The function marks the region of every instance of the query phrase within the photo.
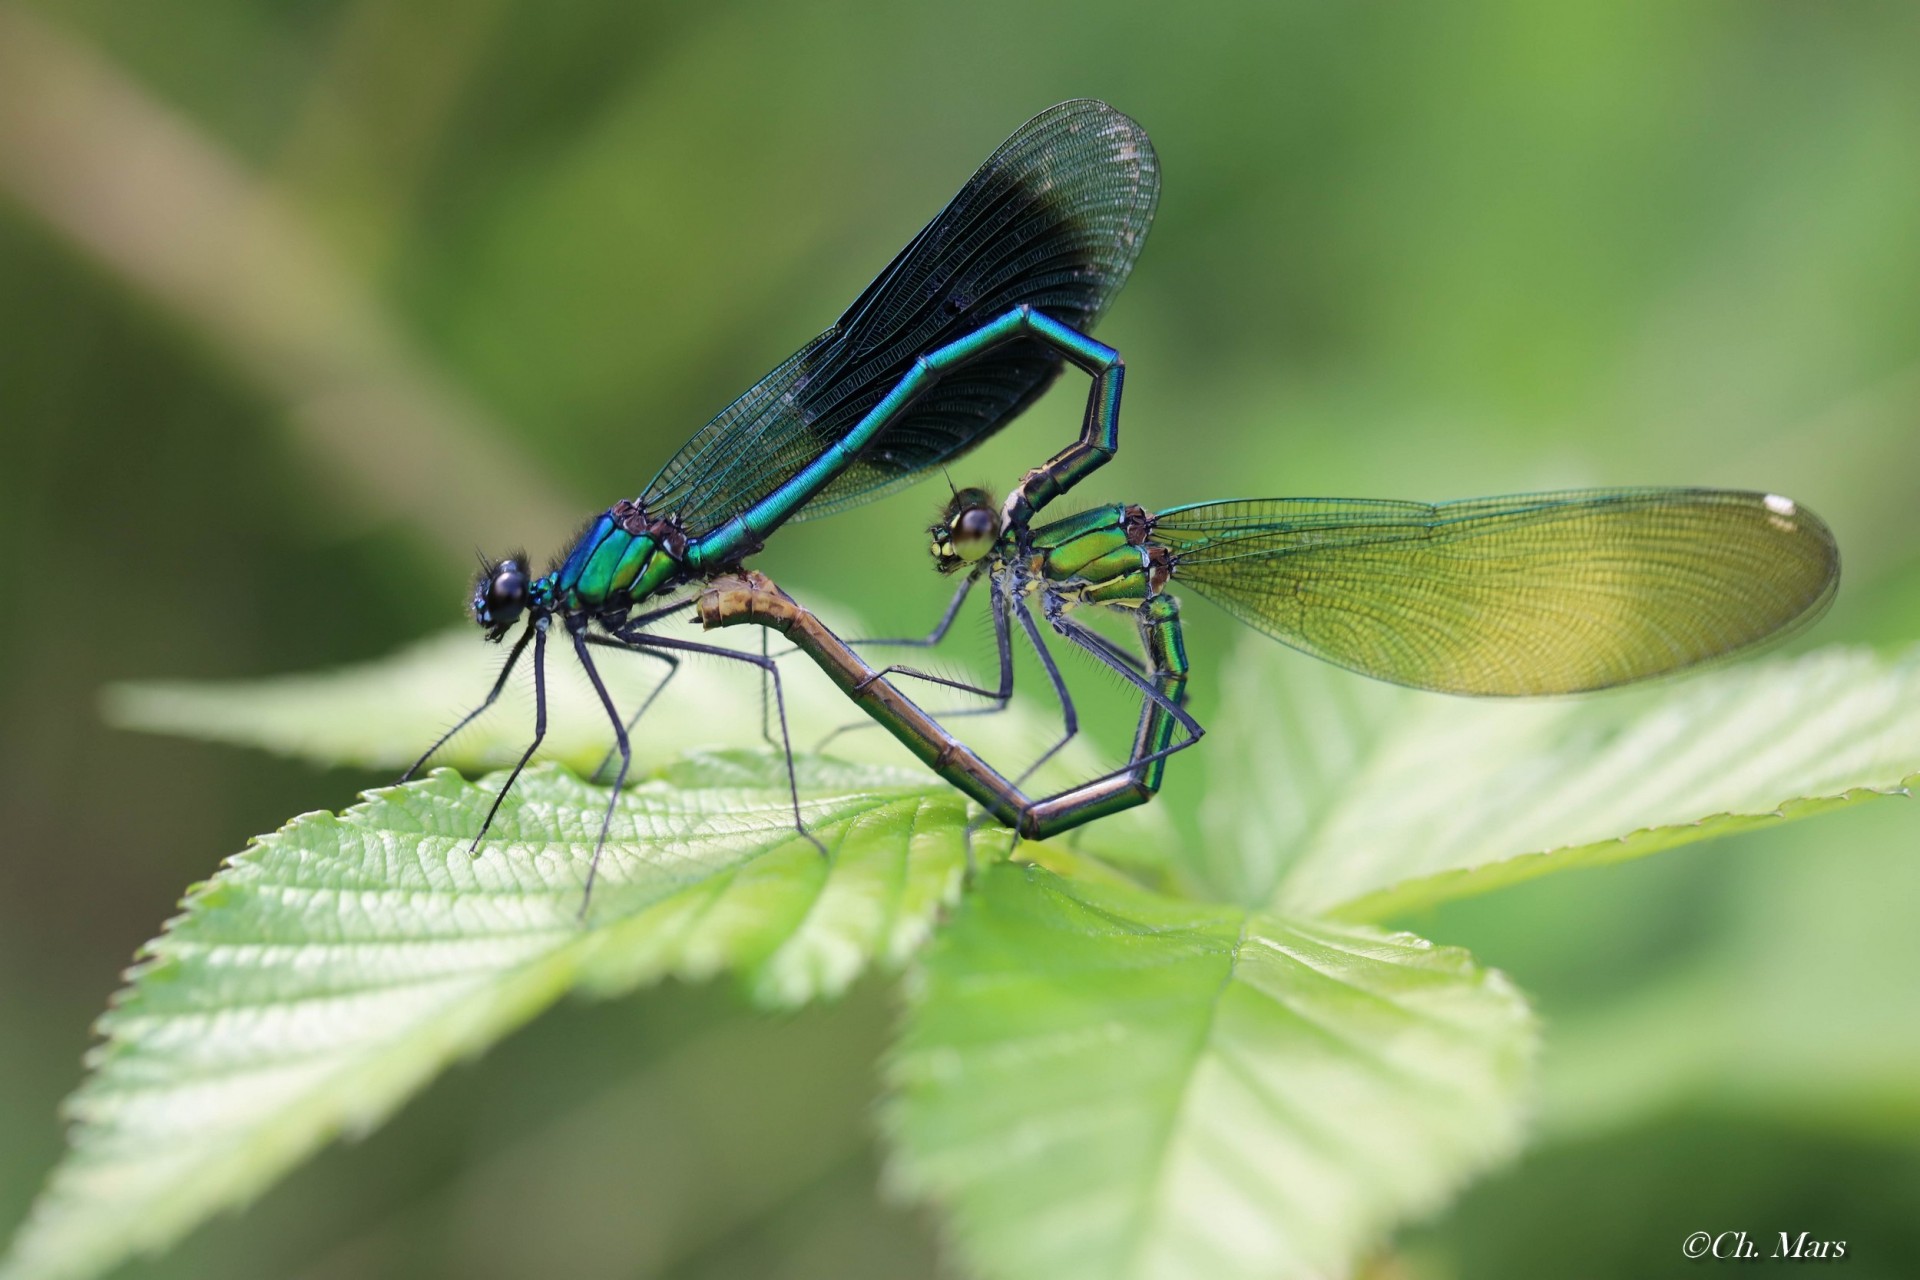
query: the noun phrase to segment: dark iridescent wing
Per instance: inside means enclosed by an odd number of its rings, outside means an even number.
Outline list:
[[[832,327],[770,373],[703,428],[668,462],[638,501],[653,513],[678,516],[691,536],[707,533],[758,500],[850,431],[921,356],[1023,303],[1083,332],[1092,328],[1127,277],[1153,217],[1160,175],[1146,132],[1126,116],[1095,100],[1076,100],[1050,108],[1015,131]],[[841,509],[901,487],[980,442],[1044,391],[1062,367],[1058,355],[1030,341],[1009,345],[947,377],[877,438],[857,462],[811,501],[802,517]]]
[[[1490,695],[1556,694],[1604,688],[1710,661],[1812,620],[1829,601],[1838,583],[1839,554],[1830,530],[1815,514],[1778,495],[1694,489],[1618,489],[1511,496],[1431,505],[1388,501],[1300,499],[1219,502],[1174,509],[1159,515],[1153,538],[1176,552],[1175,581],[1189,584],[1253,627],[1306,652],[1369,676],[1441,692]]]

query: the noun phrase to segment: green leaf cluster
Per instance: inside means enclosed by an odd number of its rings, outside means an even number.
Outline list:
[[[1900,792],[1920,770],[1920,659],[1835,651],[1732,668],[1651,692],[1542,704],[1468,704],[1367,684],[1260,643],[1229,664],[1228,711],[1210,739],[1207,837],[1185,842],[1138,824],[1079,847],[1021,846],[1013,863],[998,832],[973,833],[961,798],[914,768],[801,757],[801,807],[827,858],[794,836],[781,761],[763,749],[694,752],[653,766],[620,800],[590,909],[579,908],[607,792],[560,765],[537,766],[517,786],[476,858],[467,849],[498,779],[467,782],[451,770],[375,792],[344,813],[303,815],[227,862],[144,950],[102,1026],[88,1081],[71,1101],[72,1145],[0,1269],[9,1278],[94,1275],[256,1195],[334,1136],[365,1134],[451,1063],[478,1053],[570,992],[601,998],[659,981],[730,975],[754,1004],[777,1010],[839,995],[867,971],[905,975],[905,1012],[883,1070],[890,1185],[937,1204],[963,1257],[983,1277],[1255,1277],[1335,1274],[1522,1144],[1540,1030],[1518,990],[1472,956],[1375,923],[1414,908]],[[433,732],[418,652],[353,672],[243,688],[124,689],[111,704],[121,721],[339,760],[388,761]],[[561,757],[590,769],[594,742],[561,740]],[[459,746],[467,762],[488,760],[498,740],[483,735]]]

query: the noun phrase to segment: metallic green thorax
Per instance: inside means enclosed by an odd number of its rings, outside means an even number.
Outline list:
[[[1158,599],[1173,569],[1172,557],[1151,542],[1155,518],[1139,506],[1118,504],[1096,508],[1056,521],[1031,532],[1029,569],[1037,588],[1042,586],[1069,601],[1137,608]]]
[[[1157,692],[1174,705],[1183,703],[1189,670],[1177,598],[1164,592],[1176,565],[1170,551],[1152,542],[1156,517],[1137,505],[1117,504],[1087,510],[1031,531],[1029,570],[1049,592],[1066,601],[1105,605],[1135,610],[1149,675]],[[1147,762],[1136,769],[1132,791],[1089,794],[1083,803],[1066,805],[1073,826],[1141,802],[1157,790],[1179,724],[1163,707],[1149,699],[1143,707],[1131,759]]]
[[[533,585],[535,593],[552,607],[565,610],[614,608],[646,598],[686,573],[684,562],[686,540],[671,522],[650,518],[645,511],[624,499],[594,521],[577,541],[562,566]]]

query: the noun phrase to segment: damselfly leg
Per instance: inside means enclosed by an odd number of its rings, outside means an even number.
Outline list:
[[[1164,758],[1192,741],[1171,742],[1184,692],[1187,671],[1176,611],[1169,609],[1144,622],[1154,696],[1145,703],[1130,763],[1123,769],[1039,799],[1029,798],[908,698],[895,683],[884,679],[814,616],[759,574],[749,572],[714,583],[698,602],[701,621],[710,628],[751,623],[781,631],[859,705],[926,764],[1022,837],[1043,839],[1106,814],[1140,804],[1158,789]]]
[[[752,665],[769,674],[780,740],[777,745],[782,751],[788,783],[795,830],[824,856],[829,856],[825,845],[807,829],[801,812],[782,683],[775,660],[733,649],[623,628],[607,641],[610,647],[659,650],[708,656]]]
[[[480,828],[469,847],[469,853],[477,853],[479,845],[487,833],[506,796],[543,740],[547,729],[547,713],[545,663],[548,623],[545,617],[530,621],[528,629],[533,639],[533,667],[536,713],[534,737],[514,766],[506,781],[496,795]],[[524,635],[515,652],[525,643]]]
[[[583,919],[590,901],[599,863],[609,834],[613,814],[631,767],[632,754],[628,732],[591,657],[586,618],[576,615],[567,619],[576,654],[606,712],[614,730],[619,767],[611,787],[585,880],[579,914]]]
[[[534,637],[535,627],[530,624],[512,647],[495,681],[482,702],[467,713],[441,736],[396,779],[398,783],[406,783],[444,746],[495,703],[528,644]]]

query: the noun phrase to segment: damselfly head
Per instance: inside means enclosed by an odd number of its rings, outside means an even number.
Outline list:
[[[949,574],[977,562],[987,555],[998,541],[1000,530],[999,509],[991,494],[982,488],[970,487],[954,492],[943,513],[940,522],[930,528],[932,543],[930,549],[940,573]]]
[[[527,605],[529,596],[528,561],[524,552],[516,552],[506,558],[483,566],[475,585],[471,608],[475,621],[486,631],[487,640],[498,642],[517,621]]]

